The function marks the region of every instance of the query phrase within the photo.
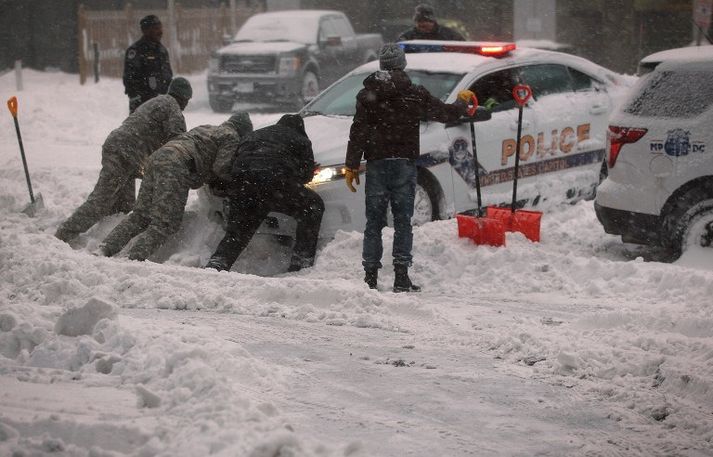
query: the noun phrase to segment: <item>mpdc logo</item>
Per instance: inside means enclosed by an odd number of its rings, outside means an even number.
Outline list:
[[[691,149],[690,132],[682,129],[675,129],[668,131],[664,145],[664,149],[667,155],[676,157],[688,155]]]

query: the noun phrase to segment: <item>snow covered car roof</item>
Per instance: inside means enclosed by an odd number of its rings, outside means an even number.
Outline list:
[[[705,45],[703,46],[693,46],[671,49],[654,53],[642,58],[639,64],[638,73],[643,74],[650,72],[658,65],[662,62],[667,61],[675,61],[679,62],[705,60],[713,60],[713,45]]]
[[[406,53],[407,69],[412,70],[419,70],[437,73],[438,72],[460,74],[465,74],[477,71],[488,71],[494,68],[498,68],[536,63],[540,60],[544,63],[561,63],[584,71],[608,84],[621,84],[621,76],[581,57],[563,53],[531,48],[517,48],[503,57],[493,57],[467,53],[453,52],[438,52]],[[364,64],[352,71],[349,75],[370,73],[379,69],[379,61],[375,61]]]

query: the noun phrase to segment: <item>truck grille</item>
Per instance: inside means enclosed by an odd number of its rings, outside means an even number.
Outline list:
[[[236,56],[224,55],[222,58],[222,70],[231,73],[267,73],[274,72],[276,67],[276,56],[266,56],[262,55],[256,56],[246,56],[242,55]]]

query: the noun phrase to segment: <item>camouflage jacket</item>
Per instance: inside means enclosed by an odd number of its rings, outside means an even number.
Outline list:
[[[171,95],[160,95],[143,104],[124,120],[121,126],[110,133],[105,142],[105,147],[111,145],[113,150],[117,150],[123,160],[130,170],[137,177],[141,177],[147,160],[151,153],[176,136],[186,132],[185,120],[181,109],[177,101]]]
[[[233,126],[226,122],[219,126],[203,125],[194,128],[169,142],[165,147],[173,149],[179,157],[187,163],[191,172],[196,175],[202,183],[213,183],[219,180],[226,181],[230,180],[232,162],[240,139],[239,135]]]

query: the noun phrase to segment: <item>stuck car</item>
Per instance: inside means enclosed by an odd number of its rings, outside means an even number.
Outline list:
[[[621,235],[622,241],[666,247],[676,258],[691,244],[710,247],[713,243],[713,121],[713,58],[690,55],[688,59],[678,59],[661,63],[638,83],[627,102],[610,119],[607,153],[608,176],[598,189],[595,205],[598,218],[607,233]]]

